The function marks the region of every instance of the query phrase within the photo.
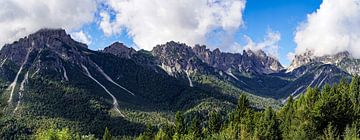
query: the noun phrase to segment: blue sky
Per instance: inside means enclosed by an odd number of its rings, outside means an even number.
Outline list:
[[[281,39],[279,42],[279,59],[284,66],[289,65],[290,61],[287,57],[288,52],[294,52],[296,45],[294,42],[294,34],[296,29],[298,25],[306,20],[306,16],[311,13],[318,9],[322,1],[320,0],[252,0],[248,0],[243,14],[243,19],[244,23],[243,27],[238,29],[235,36],[236,41],[243,45],[245,44],[244,39],[244,35],[251,37],[255,42],[261,42],[264,38],[269,30],[275,31],[281,33]],[[98,23],[94,22],[86,25],[81,29],[92,37],[92,42],[89,47],[94,50],[101,49],[106,46],[116,41],[122,42],[129,46],[134,46],[132,38],[127,35],[126,31],[122,31],[121,33],[109,36],[105,36],[103,32],[98,27]]]
[[[294,41],[294,36],[297,26],[301,23],[306,21],[307,14],[312,13],[318,9],[322,1],[320,0],[248,0],[246,4],[244,15],[245,28],[241,29],[238,32],[236,38],[240,40],[243,35],[248,35],[254,40],[259,42],[263,39],[269,29],[280,32],[281,36],[281,40],[279,42],[280,49],[279,52],[279,59],[283,65],[289,65],[290,61],[288,60],[287,55],[290,52],[294,52],[296,45]]]

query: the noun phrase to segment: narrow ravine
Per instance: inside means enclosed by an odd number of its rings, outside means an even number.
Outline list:
[[[192,87],[193,87],[193,84],[188,73],[189,72],[185,72],[187,76],[187,78],[189,82],[189,86]]]
[[[315,86],[314,85],[314,84],[319,77],[320,77],[323,72],[322,70],[319,74],[316,74],[311,82],[308,86],[309,87]]]
[[[91,75],[87,67],[83,65],[82,66],[85,71],[87,76],[95,82],[105,90],[105,92],[106,92],[112,97],[113,101],[113,105],[115,109],[120,115],[120,116],[125,117],[125,115],[120,111],[118,107],[119,107],[118,102],[114,95],[103,85]]]
[[[94,64],[99,72],[110,82],[122,89],[134,96],[135,96],[135,94],[124,87],[118,84],[112,80],[112,78],[107,75],[98,65],[94,63]]]
[[[40,70],[40,68],[37,68],[37,69],[31,76],[32,79]]]
[[[233,74],[230,70],[229,72],[227,72],[228,75],[232,77],[238,81],[240,80],[234,75]]]
[[[7,58],[6,58],[1,62],[0,67],[4,67],[3,66],[7,60]]]
[[[32,48],[30,48],[27,53],[25,57],[25,59],[19,69],[14,80],[9,86],[7,90],[11,90],[10,95],[8,102],[9,103],[11,103],[13,98],[13,94],[15,90],[16,86],[19,76],[20,75],[22,70],[24,66],[28,60],[30,52],[31,52]]]
[[[14,113],[17,111],[19,106],[20,106],[22,97],[23,97],[23,93],[25,88],[25,85],[28,81],[28,77],[29,73],[28,71],[25,75],[23,80],[20,85],[19,94],[18,101],[16,106],[13,112]]]
[[[67,73],[65,67],[62,67],[63,71],[63,75],[66,81],[69,81],[69,79],[67,75]]]
[[[318,85],[318,87],[321,87],[324,83],[325,79],[326,80],[328,76],[327,74]]]

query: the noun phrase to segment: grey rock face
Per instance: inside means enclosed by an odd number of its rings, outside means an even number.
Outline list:
[[[310,51],[300,55],[296,55],[294,59],[288,69],[288,73],[289,72],[299,67],[307,64],[310,63],[316,62],[326,64],[331,64],[337,66],[350,74],[355,75],[359,75],[360,73],[360,60],[358,59],[353,58],[349,52],[344,52],[338,53],[334,55],[327,55],[319,57],[314,56],[312,52]]]
[[[110,45],[110,46],[105,48],[103,51],[103,52],[108,53],[115,55],[119,57],[130,59],[136,52],[137,51],[132,48],[129,48],[122,43],[116,42]]]
[[[159,58],[160,62],[164,65],[172,68],[176,71],[180,71],[181,69],[186,70],[191,67],[195,67],[188,62],[198,60],[211,67],[224,71],[228,71],[229,69],[233,69],[243,72],[255,74],[265,74],[277,72],[283,69],[280,63],[275,59],[268,56],[262,51],[258,51],[254,52],[250,50],[244,51],[243,54],[235,53],[227,53],[221,52],[218,48],[212,51],[206,48],[206,46],[196,45],[193,48],[184,44],[177,43],[172,41],[165,44],[156,46],[152,51],[153,55]]]
[[[36,32],[18,40],[11,44],[7,44],[1,49],[0,54],[0,62],[8,62],[12,65],[14,65],[17,67],[24,65],[24,71],[36,71],[36,73],[43,71],[47,71],[53,73],[58,73],[62,79],[68,79],[62,76],[64,71],[64,63],[71,63],[76,65],[87,64],[91,63],[85,53],[89,53],[86,45],[81,43],[74,40],[62,29],[42,29]],[[29,55],[29,59],[25,59],[25,56]]]

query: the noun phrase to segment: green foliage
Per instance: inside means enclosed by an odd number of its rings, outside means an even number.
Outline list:
[[[219,129],[220,131],[221,125],[221,117],[218,113],[214,112],[211,112],[210,115],[208,127],[209,130],[208,130],[210,134],[218,133]]]
[[[143,133],[136,139],[141,140],[150,140],[154,139],[154,131],[155,133],[154,128],[151,124],[147,124],[147,126],[144,132],[145,133]]]
[[[180,134],[184,134],[186,130],[185,129],[184,119],[181,113],[179,112],[177,112],[175,118],[175,133]]]
[[[103,140],[111,140],[112,138],[112,134],[111,136],[110,132],[106,126],[106,128],[103,136]]]
[[[332,140],[336,139],[355,140],[360,139],[359,134],[359,118],[356,112],[360,107],[358,103],[359,90],[360,82],[355,82],[359,80],[356,76],[350,84],[343,81],[333,86],[325,85],[323,89],[313,88],[309,88],[305,93],[295,100],[291,97],[289,97],[286,104],[279,110],[275,111],[270,107],[264,110],[255,110],[250,107],[247,96],[243,95],[240,96],[235,110],[226,117],[228,117],[225,121],[221,121],[220,116],[214,112],[210,112],[207,123],[207,127],[204,128],[205,121],[199,121],[199,115],[194,115],[191,121],[183,119],[182,115],[177,112],[175,126],[175,132],[171,137],[176,140],[189,139],[234,139],[247,140],[251,139],[270,140],[279,140],[283,139],[287,140],[300,139],[317,139]],[[158,138],[166,137],[165,133],[161,130],[156,134]],[[188,131],[181,133],[180,132],[180,127]],[[184,125],[189,123],[191,125]]]
[[[272,140],[276,140],[281,139],[281,135],[279,127],[279,124],[277,119],[276,114],[272,108],[267,108],[261,118],[259,123],[257,125],[256,129],[257,137],[260,139]]]
[[[339,137],[337,137],[336,130],[332,125],[333,124],[329,124],[327,128],[325,129],[324,133],[323,140],[332,140],[339,139]]]
[[[266,140],[295,139],[322,139],[327,140],[340,139],[351,140],[360,139],[359,134],[359,119],[356,110],[359,110],[358,101],[353,99],[358,97],[358,89],[360,82],[356,82],[357,78],[355,78],[349,85],[345,82],[341,82],[337,85],[330,86],[326,85],[323,89],[313,88],[308,88],[305,94],[295,100],[291,97],[288,98],[287,102],[281,109],[276,111],[269,107],[264,110],[255,110],[251,107],[246,95],[240,95],[237,106],[234,111],[228,114],[226,119],[222,120],[223,116],[218,112],[210,112],[206,115],[198,113],[185,115],[179,112],[175,113],[175,119],[174,124],[170,123],[165,125],[161,125],[157,128],[149,124],[143,132],[135,139],[144,140],[161,140],[206,139],[239,139],[243,140],[254,139]],[[84,136],[70,128],[65,128],[59,129],[53,127],[49,128],[39,128],[35,134],[34,139],[64,140],[71,139],[94,139],[94,136]],[[106,127],[103,138],[108,140],[120,138],[111,136],[110,132]],[[96,100],[89,100],[93,107],[99,109],[103,108],[101,103]],[[7,124],[17,122],[10,119],[0,123],[3,131],[6,130]],[[21,131],[26,131],[28,126],[23,126],[19,125],[17,129]],[[131,139],[131,137],[122,137],[122,139]],[[12,124],[10,126],[17,126]],[[18,136],[15,138],[22,138]]]
[[[357,125],[351,125],[351,127],[347,126],[344,133],[345,133],[344,136],[344,140],[355,140],[359,139],[359,134],[358,136],[359,130],[356,126]]]
[[[171,140],[171,136],[165,131],[162,129],[160,129],[155,136],[155,138],[153,139],[158,140]]]
[[[84,135],[82,136],[77,133],[74,132],[69,130],[68,128],[64,128],[60,129],[51,128],[49,129],[39,129],[36,133],[34,137],[35,140],[94,140],[96,139],[94,136],[90,135]]]
[[[195,115],[192,120],[191,123],[190,129],[188,133],[193,135],[194,138],[200,138],[202,135],[202,129],[198,115]]]

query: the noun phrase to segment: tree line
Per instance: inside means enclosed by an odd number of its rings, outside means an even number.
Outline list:
[[[211,139],[232,140],[236,139],[245,140],[272,140],[307,139],[311,140],[315,139],[332,140],[339,139],[352,140],[356,140],[360,139],[359,135],[360,121],[360,81],[359,77],[354,77],[350,83],[343,80],[338,84],[331,86],[327,84],[321,90],[317,87],[311,88],[310,86],[305,93],[301,95],[295,100],[291,97],[287,98],[287,103],[279,110],[275,110],[269,107],[264,110],[260,111],[251,108],[249,101],[244,94],[239,97],[237,106],[235,110],[226,116],[222,116],[216,112],[209,112],[207,120],[200,119],[200,115],[193,115],[191,121],[185,121],[183,113],[176,112],[175,125],[163,126],[156,130],[153,126],[149,125],[145,131],[136,139],[141,140],[148,140],[152,139],[159,140],[201,139]]]

